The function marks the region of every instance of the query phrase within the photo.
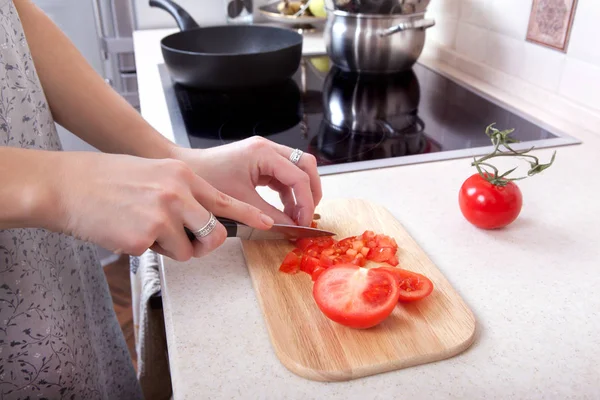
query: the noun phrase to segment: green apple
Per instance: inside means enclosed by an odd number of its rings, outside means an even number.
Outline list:
[[[310,61],[317,70],[323,73],[327,73],[329,71],[330,67],[330,60],[328,56],[320,56],[318,57],[312,57],[311,56]]]
[[[309,9],[312,14],[317,17],[326,18],[325,0],[312,0],[309,5]]]

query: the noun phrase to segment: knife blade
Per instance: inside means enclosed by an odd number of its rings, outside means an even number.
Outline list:
[[[267,230],[256,229],[242,223],[229,219],[221,217],[215,217],[227,230],[227,237],[236,237],[245,240],[281,240],[308,237],[335,236],[335,233],[320,229],[300,226],[280,224],[274,224],[271,229]],[[194,234],[186,226],[185,230],[190,241],[196,240]]]

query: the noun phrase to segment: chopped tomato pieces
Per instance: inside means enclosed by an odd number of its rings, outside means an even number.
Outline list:
[[[361,235],[363,238],[367,240],[373,239],[377,236],[376,235],[373,231],[367,230]]]
[[[311,275],[315,269],[319,266],[319,259],[315,257],[305,254],[302,257],[300,265],[300,270],[307,273]]]
[[[315,265],[325,268],[341,264],[351,264],[363,267],[369,261],[388,264],[394,266],[398,265],[396,254],[398,246],[395,240],[391,237],[366,230],[362,235],[347,237],[337,241],[330,237],[301,238],[291,242],[296,246],[295,251],[301,260],[297,260],[292,256],[285,260],[280,269],[284,272],[296,273],[298,269],[310,273],[315,269]],[[310,257],[305,259],[304,256]]]
[[[336,252],[336,253],[340,254],[344,253],[351,248],[352,248],[352,244],[355,238],[353,237],[348,237],[334,244],[334,248]]]
[[[311,277],[313,281],[316,281],[317,279],[327,268],[325,268],[320,266],[316,268],[315,269],[312,274]]]
[[[292,274],[302,271],[310,275],[314,283],[313,296],[322,312],[332,320],[352,328],[366,328],[376,325],[385,319],[392,312],[394,305],[400,302],[410,302],[422,299],[430,295],[433,290],[433,283],[423,275],[397,267],[399,263],[397,255],[398,245],[394,238],[367,230],[362,235],[347,237],[337,241],[330,237],[302,238],[292,241],[296,247],[287,254],[279,268],[281,272]],[[388,265],[368,269],[364,268],[368,261]]]
[[[387,237],[389,236],[379,235],[377,239],[377,247],[386,248],[397,248],[398,246],[396,242],[393,238]]]
[[[389,259],[395,255],[395,251],[391,248],[372,248],[367,255],[367,259],[379,263],[388,261]]]
[[[294,251],[288,253],[284,259],[279,269],[281,271],[290,274],[294,274],[298,272],[300,268],[300,262],[301,260],[295,249]]]
[[[331,247],[334,243],[334,239],[330,237],[318,237],[316,238],[300,238],[295,240],[296,247],[303,251],[312,246],[315,246],[321,248],[326,248]]]

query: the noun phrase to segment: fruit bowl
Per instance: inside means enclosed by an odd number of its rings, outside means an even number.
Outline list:
[[[298,0],[294,1],[277,1],[263,6],[259,8],[261,14],[271,21],[287,25],[295,29],[312,30],[322,28],[326,22],[325,9],[323,4],[323,0],[311,0],[305,12],[298,16],[292,15],[303,5],[301,1]],[[286,9],[286,3],[289,8]],[[323,16],[317,16],[314,14],[321,15]]]

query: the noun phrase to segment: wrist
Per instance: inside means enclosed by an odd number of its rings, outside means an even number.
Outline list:
[[[182,148],[159,134],[159,133],[155,131],[151,141],[148,142],[149,146],[141,151],[134,155],[144,158],[153,159],[176,159],[181,151]]]
[[[51,177],[55,167],[54,162],[55,152],[37,150],[6,148],[0,148],[0,206],[0,229],[21,228],[50,228],[52,224],[51,218],[55,215],[56,200],[53,195],[56,189]]]
[[[202,149],[193,149],[176,146],[172,148],[170,158],[181,161],[185,163],[197,173],[200,174],[202,169],[202,162],[204,158],[204,154],[206,154],[206,150]]]
[[[173,159],[177,159],[177,156],[182,148],[162,135],[157,131],[145,123],[142,126],[132,130],[138,132],[139,140],[131,144],[134,146],[122,146],[122,151],[119,153],[127,154],[143,158],[152,159],[165,159],[169,158]]]
[[[26,209],[32,226],[47,229],[53,231],[62,231],[62,227],[61,220],[64,213],[61,206],[61,192],[64,185],[64,167],[66,153],[51,151],[40,151],[36,161],[36,169],[33,174],[32,178],[24,188],[23,198],[25,199]]]

